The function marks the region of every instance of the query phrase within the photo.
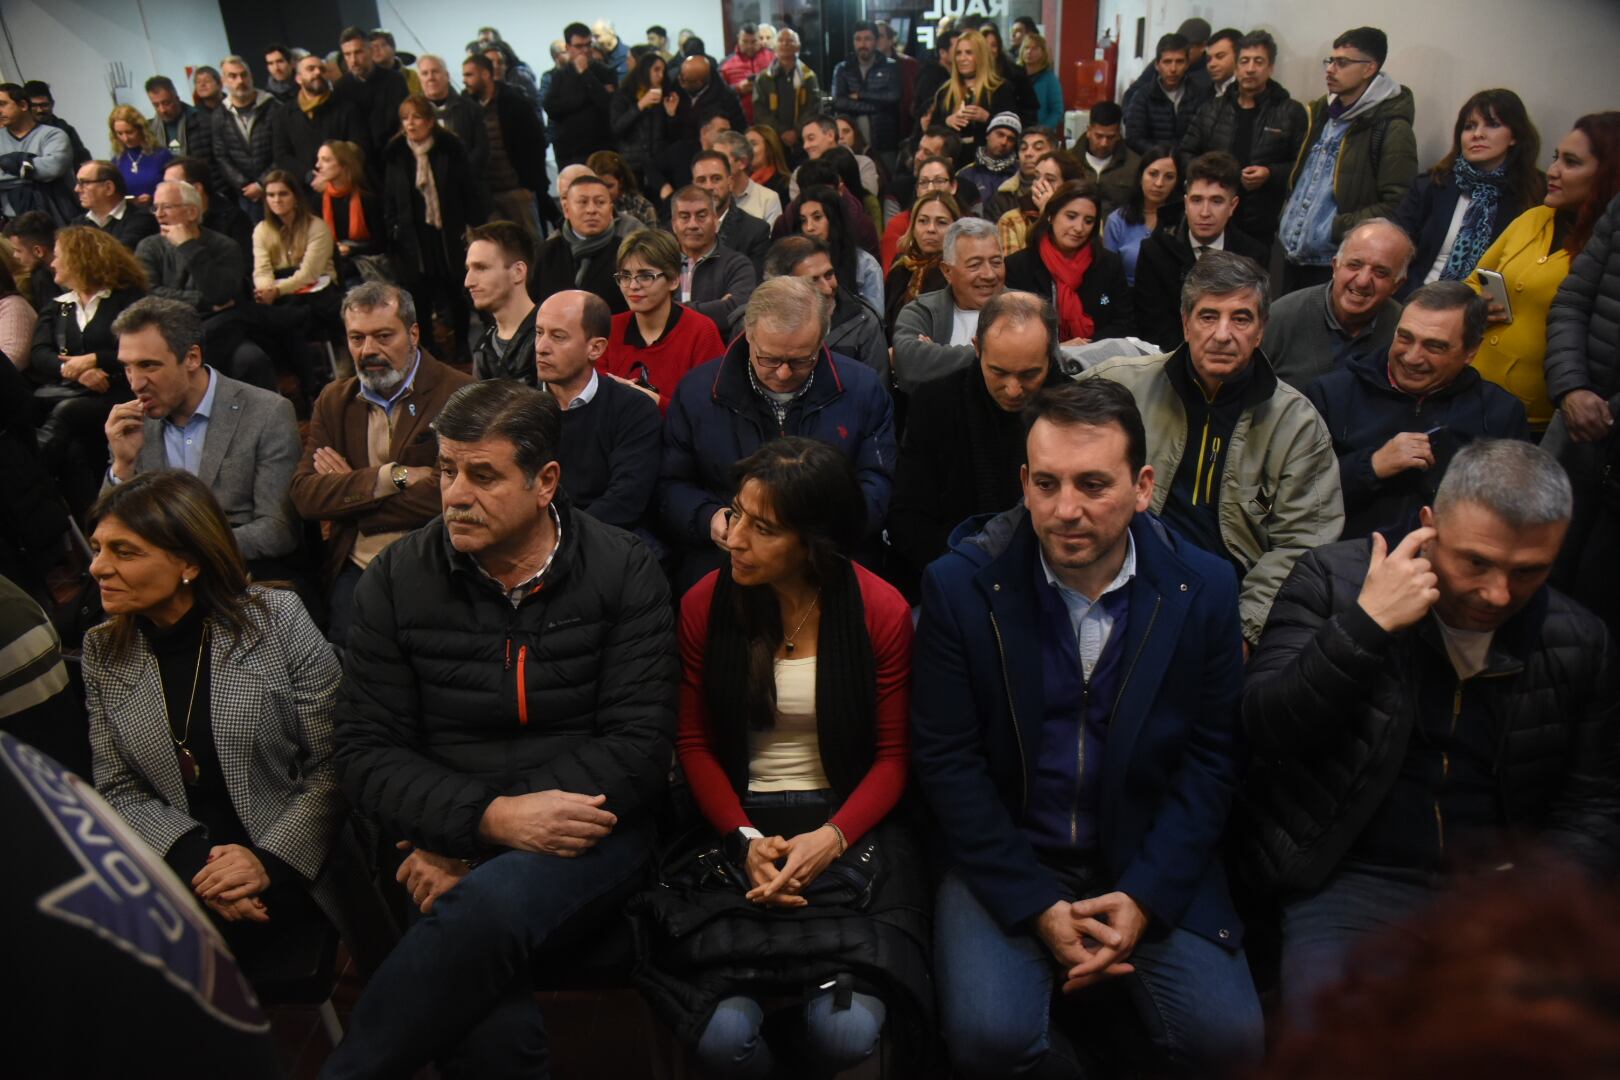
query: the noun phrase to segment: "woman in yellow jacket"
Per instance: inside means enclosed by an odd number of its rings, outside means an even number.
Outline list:
[[[1584,116],[1560,142],[1547,172],[1547,187],[1543,205],[1528,210],[1513,221],[1483,255],[1468,283],[1478,292],[1484,288],[1478,271],[1493,270],[1503,276],[1511,311],[1505,312],[1492,301],[1488,332],[1473,363],[1481,376],[1514,394],[1525,406],[1528,419],[1536,433],[1544,432],[1554,416],[1555,405],[1549,398],[1544,368],[1548,314],[1554,296],[1591,232],[1591,224],[1615,194],[1615,163],[1604,160],[1620,125],[1620,112]]]

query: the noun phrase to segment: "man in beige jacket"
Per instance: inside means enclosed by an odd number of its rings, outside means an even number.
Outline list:
[[[1276,593],[1298,558],[1310,549],[1338,541],[1344,520],[1340,481],[1329,430],[1303,394],[1277,379],[1259,346],[1270,305],[1266,272],[1249,258],[1214,250],[1204,255],[1185,279],[1180,305],[1186,341],[1173,353],[1107,360],[1081,376],[1108,378],[1133,392],[1148,434],[1148,460],[1158,478],[1151,510],[1194,543],[1229,560],[1241,578],[1240,611],[1244,637],[1250,647],[1258,640]]]

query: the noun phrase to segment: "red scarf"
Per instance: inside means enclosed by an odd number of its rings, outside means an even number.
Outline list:
[[[766,164],[753,170],[751,174],[751,178],[753,182],[764,186],[776,175],[776,169],[771,164]]]
[[[1063,256],[1047,234],[1040,242],[1039,253],[1042,261],[1056,283],[1055,296],[1059,325],[1059,335],[1061,342],[1079,338],[1090,340],[1095,330],[1094,320],[1085,313],[1078,290],[1093,260],[1092,244],[1083,244],[1073,256]]]
[[[339,191],[329,184],[323,195],[322,204],[322,216],[335,237],[337,233],[333,203],[335,198],[348,198],[348,229],[346,241],[352,243],[369,241],[371,237],[363,208],[363,202],[357,189]]]

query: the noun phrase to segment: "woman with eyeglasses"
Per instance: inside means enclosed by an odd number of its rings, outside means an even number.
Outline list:
[[[617,271],[613,276],[630,310],[614,315],[608,346],[598,370],[657,393],[660,409],[666,412],[678,381],[691,369],[722,354],[726,348],[716,325],[709,317],[675,302],[674,296],[679,284],[682,263],[681,250],[673,235],[664,230],[641,230],[622,240],[617,253]]]
[[[841,451],[817,439],[787,436],[766,444],[735,465],[723,564],[696,584],[682,600],[679,636],[684,672],[676,750],[691,789],[725,864],[727,884],[685,893],[673,882],[635,909],[663,931],[692,910],[713,910],[715,929],[736,946],[724,955],[654,950],[654,967],[673,982],[697,984],[716,1001],[696,1035],[696,1052],[708,1076],[764,1079],[791,1056],[794,1076],[825,1078],[857,1066],[874,1052],[890,1012],[908,1004],[924,948],[890,923],[898,899],[919,886],[896,865],[912,845],[891,818],[905,788],[912,628],[909,606],[895,588],[850,559],[865,534],[866,506],[851,464]],[[792,1032],[762,1030],[769,1000],[795,998]],[[669,1011],[678,1030],[693,1031],[694,994],[677,993]],[[768,963],[729,961],[755,939],[774,943]]]

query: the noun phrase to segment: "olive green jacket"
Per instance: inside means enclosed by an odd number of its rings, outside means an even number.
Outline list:
[[[1332,225],[1332,238],[1336,243],[1353,227],[1374,217],[1392,218],[1419,169],[1413,121],[1415,113],[1414,98],[1409,88],[1401,85],[1395,94],[1352,119],[1340,145],[1334,173],[1334,197],[1338,210]],[[1329,96],[1322,96],[1307,105],[1308,129],[1287,184],[1292,193],[1311,147],[1320,139],[1328,118]]]
[[[781,72],[779,64],[774,63],[756,76],[753,101],[755,122],[778,131],[797,129],[804,121],[820,113],[823,99],[815,73],[801,60],[798,65],[800,84],[796,92],[791,78]]]
[[[1299,391],[1275,378],[1264,355],[1257,350],[1253,362],[1264,366],[1263,376],[1275,385],[1270,398],[1242,413],[1230,437],[1221,481],[1218,513],[1220,533],[1228,554],[1246,568],[1240,591],[1240,614],[1245,640],[1258,642],[1274,597],[1299,557],[1311,549],[1338,541],[1345,523],[1339,469],[1328,428],[1310,401]],[[1151,511],[1161,514],[1189,439],[1186,410],[1166,371],[1166,363],[1185,354],[1185,344],[1174,353],[1111,359],[1088,370],[1079,378],[1103,377],[1130,390],[1141,413],[1147,435],[1147,460],[1156,478]]]

